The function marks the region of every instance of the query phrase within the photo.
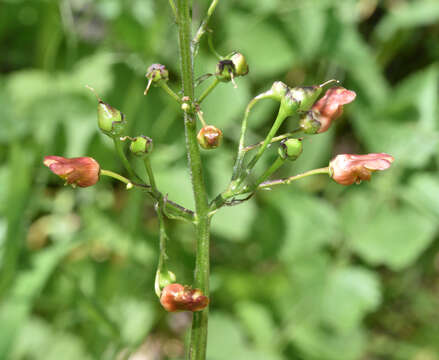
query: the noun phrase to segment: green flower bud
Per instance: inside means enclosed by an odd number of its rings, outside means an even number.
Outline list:
[[[105,103],[99,99],[98,108],[98,125],[101,131],[108,136],[113,138],[122,135],[125,129],[126,125],[126,120],[124,114],[110,105]]]
[[[214,149],[221,145],[223,134],[222,136],[222,131],[214,126],[210,125],[207,125],[200,129],[199,134],[198,132],[197,139],[199,144],[202,148],[207,150]]]
[[[238,52],[235,52],[231,57],[230,59],[234,65],[235,73],[236,76],[243,76],[247,75],[249,71],[249,67],[245,58],[243,54]]]
[[[135,155],[141,157],[143,157],[147,155],[152,152],[153,147],[153,143],[152,139],[146,136],[142,135],[134,138],[131,141],[130,147],[129,147],[131,152]]]
[[[289,138],[284,140],[280,143],[280,145],[278,151],[280,157],[285,160],[287,159],[291,161],[295,160],[299,157],[303,150],[302,142],[301,139]]]
[[[228,82],[232,80],[232,79],[235,75],[235,66],[232,60],[225,59],[227,60],[222,60],[217,64],[216,68],[216,72],[215,74],[217,79],[222,82]]]
[[[301,111],[306,111],[310,110],[312,106],[316,101],[322,91],[322,87],[318,86],[312,86],[308,87],[296,87],[289,89],[295,99],[300,102],[298,110]]]
[[[303,115],[299,121],[299,124],[303,131],[307,134],[315,134],[319,131],[321,127],[321,123],[318,119],[319,115],[318,111],[313,110],[309,110],[311,111],[308,111]]]

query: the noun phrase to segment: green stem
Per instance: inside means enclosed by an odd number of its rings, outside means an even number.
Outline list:
[[[198,51],[199,45],[199,43],[202,37],[205,33],[206,32],[209,21],[214,12],[219,0],[213,0],[208,9],[207,14],[205,18],[202,22],[192,42],[194,56],[196,56]]]
[[[197,102],[199,104],[209,95],[211,91],[215,89],[215,88],[219,83],[219,81],[216,77],[214,80],[209,86],[202,94],[198,99]]]
[[[259,95],[250,101],[246,108],[243,119],[241,127],[240,139],[239,142],[238,153],[233,170],[232,177],[232,182],[239,178],[241,174],[242,165],[245,155],[244,147],[245,143],[245,138],[248,125],[248,119],[250,112],[252,108],[257,102],[263,98]]]
[[[126,184],[127,186],[127,187],[135,185],[129,179],[119,174],[109,170],[100,169],[100,175],[103,176],[107,176],[113,178],[122,182]]]
[[[174,1],[175,0],[169,0],[169,3],[170,5],[175,19],[177,19],[177,12],[176,7]]]
[[[280,107],[277,117],[273,125],[263,143],[256,154],[249,163],[247,168],[248,172],[252,170],[255,165],[265,151],[267,147],[272,140],[279,128],[287,117],[287,115],[282,109],[282,107]]]
[[[271,188],[269,187],[280,185],[289,184],[293,181],[294,181],[310,176],[318,174],[329,174],[329,167],[323,167],[325,168],[321,168],[308,171],[304,173],[289,177],[285,179],[281,179],[269,181],[267,181],[263,183],[258,186],[258,189]]]
[[[118,138],[114,137],[113,140],[115,148],[123,164],[131,178],[134,178],[139,179],[139,178],[134,172],[124,152],[122,145],[122,141]]]
[[[186,144],[192,181],[192,185],[195,203],[196,219],[195,225],[196,231],[196,264],[195,271],[194,286],[201,289],[206,296],[209,296],[209,273],[210,269],[209,260],[210,223],[208,202],[202,169],[202,165],[199,147],[197,142],[196,125],[196,120],[194,112],[185,112],[184,117]],[[179,29],[179,38],[180,60],[182,77],[183,95],[189,97],[190,102],[194,102],[193,54],[191,48],[191,21],[189,5],[190,0],[177,0],[177,21]],[[208,306],[204,310],[194,313],[193,318],[189,356],[189,360],[205,360],[206,356],[208,313]]]
[[[178,95],[169,87],[165,81],[159,81],[158,84],[164,91],[180,104],[182,103],[182,101]]]
[[[277,158],[271,166],[260,176],[256,182],[256,187],[267,179],[278,169],[284,164],[284,162],[286,161],[279,156]]]
[[[302,131],[302,128],[298,128],[288,133],[283,134],[276,137],[273,137],[269,144],[271,144],[293,136],[299,132]],[[256,148],[263,145],[264,141],[262,141],[261,142],[251,145],[247,146],[242,150],[246,152],[247,152]]]

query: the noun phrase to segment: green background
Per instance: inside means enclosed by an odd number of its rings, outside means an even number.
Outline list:
[[[204,103],[205,121],[222,129],[226,140],[220,149],[202,153],[211,198],[228,184],[236,149],[241,117],[248,101],[278,79],[292,86],[317,84],[335,77],[358,96],[328,133],[305,138],[302,158],[280,170],[275,176],[287,176],[325,165],[338,153],[388,152],[396,158],[390,170],[373,176],[372,182],[345,188],[321,174],[278,189],[262,192],[245,204],[220,210],[212,222],[212,288],[208,354],[209,360],[273,360],[292,359],[315,360],[439,360],[439,244],[437,236],[439,213],[439,127],[438,90],[439,68],[439,2],[435,0],[305,0],[221,0],[210,24],[216,49],[223,55],[237,49],[245,54],[251,68],[248,76],[238,79],[238,89],[222,83]],[[0,0],[0,360],[111,359],[136,352],[140,359],[183,359],[190,313],[165,314],[152,289],[158,257],[158,224],[150,201],[138,190],[129,190],[106,178],[91,188],[73,190],[42,166],[43,155],[92,156],[106,169],[124,173],[110,141],[96,127],[96,98],[83,86],[92,85],[104,100],[127,114],[130,135],[146,134],[154,139],[153,165],[160,190],[188,207],[193,207],[184,143],[184,132],[180,108],[157,87],[144,97],[146,67],[157,61],[166,65],[170,72],[170,87],[179,90],[176,27],[167,1],[161,0],[46,0]],[[182,284],[191,284],[194,260],[194,235],[192,226],[170,220],[169,264]],[[275,117],[276,104],[267,100],[256,107],[250,118],[249,144],[261,140]],[[196,76],[215,71],[216,60],[203,40],[195,65]],[[209,3],[194,0],[194,25],[199,23]],[[275,145],[258,168],[260,172],[275,154]],[[295,118],[283,125],[285,131],[295,128]]]

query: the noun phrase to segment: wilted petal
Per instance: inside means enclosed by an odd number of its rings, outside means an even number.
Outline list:
[[[391,155],[383,153],[373,153],[371,154],[362,155],[344,154],[336,156],[330,163],[330,176],[338,183],[344,185],[350,185],[354,183],[358,183],[364,180],[369,180],[373,171],[384,170],[389,168],[394,159]]]
[[[342,87],[335,87],[328,90],[327,91],[324,96],[313,105],[312,110],[313,110],[319,113],[318,121],[320,121],[322,125],[318,132],[321,133],[327,130],[330,126],[333,120],[337,118],[342,115],[343,109],[343,105],[347,104],[351,102],[355,99],[356,95],[355,91],[348,90]]]
[[[99,179],[100,167],[97,161],[90,157],[66,158],[58,156],[46,156],[43,163],[54,173],[63,179],[69,184],[76,185],[82,187],[87,187],[95,184]]]

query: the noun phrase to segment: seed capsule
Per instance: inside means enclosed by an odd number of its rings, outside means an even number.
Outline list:
[[[202,291],[198,289],[192,289],[191,287],[182,285],[177,283],[173,283],[164,287],[161,294],[160,301],[161,305],[169,312],[184,311],[198,311],[202,310],[207,306],[209,302],[209,298],[203,295]]]
[[[221,130],[212,125],[207,125],[200,129],[200,130],[197,136],[197,139],[199,144],[202,148],[207,150],[214,149],[221,145],[223,136]]]
[[[303,151],[303,147],[301,139],[289,138],[290,139],[286,139],[281,142],[278,151],[279,155],[282,159],[287,160],[293,161],[297,159]]]
[[[247,75],[249,71],[249,67],[247,62],[243,54],[239,52],[235,52],[231,57],[230,59],[233,63],[235,72],[235,76],[243,76]]]
[[[141,157],[143,157],[147,155],[152,152],[153,147],[153,143],[152,139],[146,136],[142,135],[136,137],[131,140],[130,147],[130,151],[135,155]]]
[[[99,99],[98,108],[98,125],[101,131],[108,136],[113,138],[118,137],[122,135],[125,129],[126,125],[126,120],[124,114],[120,112],[120,111]]]

